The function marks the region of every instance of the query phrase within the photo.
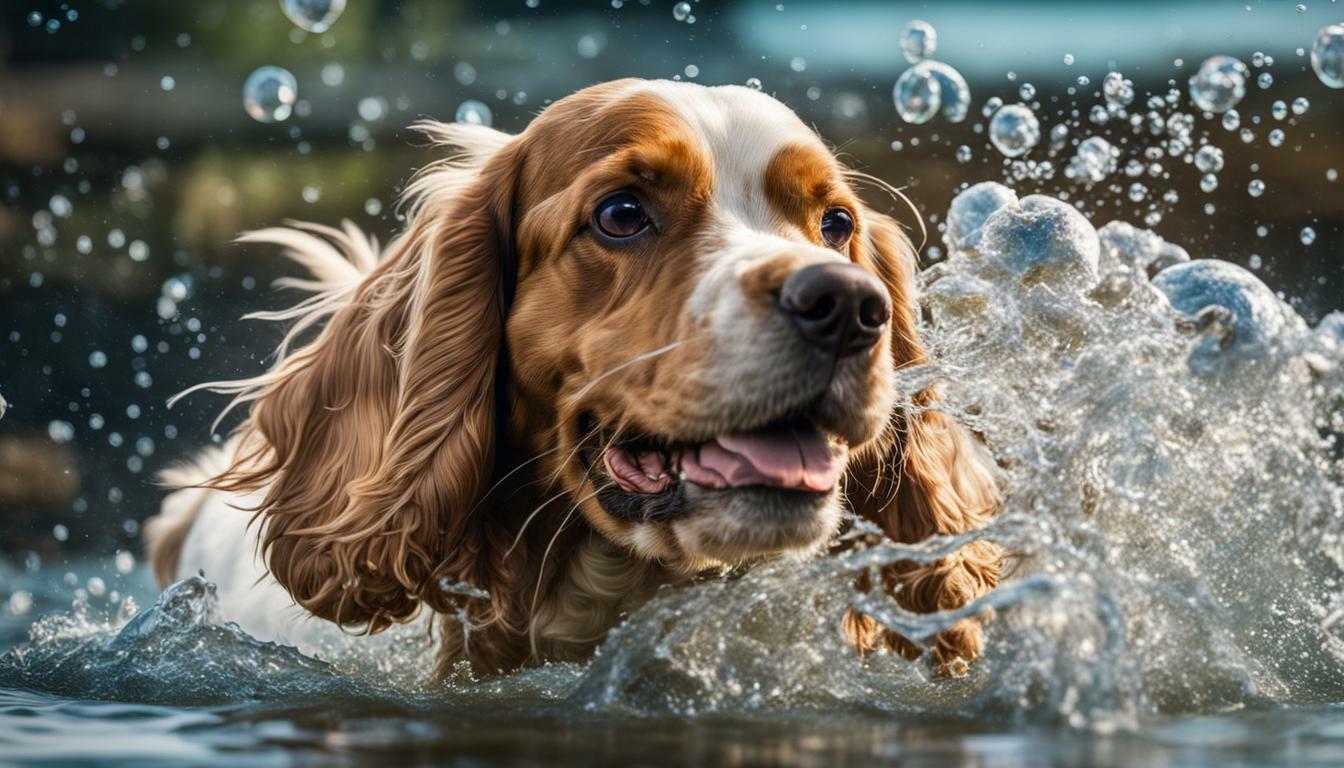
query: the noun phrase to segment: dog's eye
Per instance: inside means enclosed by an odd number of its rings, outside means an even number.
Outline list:
[[[639,199],[629,192],[617,192],[603,199],[597,206],[593,216],[595,225],[602,233],[612,238],[623,239],[632,237],[642,232],[649,224],[649,218]]]
[[[826,243],[834,248],[844,245],[852,235],[854,228],[854,222],[850,213],[843,209],[837,208],[826,211],[822,218],[821,225],[821,234]]]

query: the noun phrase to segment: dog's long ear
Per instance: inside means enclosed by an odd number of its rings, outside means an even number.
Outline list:
[[[891,488],[874,488],[873,501],[882,502],[883,513],[876,519],[893,539],[910,543],[938,533],[956,533],[980,527],[998,506],[997,472],[988,453],[959,424],[938,410],[939,395],[933,386],[915,393],[898,393],[898,400],[903,400],[894,413],[886,435],[872,449],[870,463],[882,467],[880,483]],[[891,351],[896,369],[927,363],[927,355],[917,333],[919,312],[915,290],[915,254],[911,242],[893,219],[870,211],[864,216],[863,249],[890,292],[893,301]]]
[[[355,286],[321,293],[314,304],[331,317],[314,340],[281,360],[272,371],[235,390],[252,403],[235,466],[212,483],[216,487],[265,493],[257,512],[264,521],[263,543],[271,573],[305,609],[323,618],[375,631],[415,613],[420,603],[444,610],[454,598],[438,588],[438,579],[464,580],[489,591],[499,566],[489,555],[491,535],[477,506],[491,474],[494,454],[495,371],[503,336],[505,260],[511,244],[511,210],[521,152],[519,142],[497,132],[471,126],[430,126],[427,130],[437,141],[464,146],[464,154],[426,170],[409,188],[408,230],[390,244],[381,262]],[[257,238],[284,242],[310,263],[323,243],[310,235],[284,230]]]
[[[980,528],[997,509],[999,501],[997,470],[987,450],[962,426],[939,409],[939,395],[933,386],[915,393],[898,393],[898,405],[883,436],[858,454],[846,492],[857,513],[876,523],[896,542],[915,543],[936,534],[956,534]],[[890,570],[883,579],[905,608],[922,612],[953,609],[994,587],[998,583],[1000,552],[992,543],[974,542],[955,554],[926,566],[905,565]],[[917,332],[919,312],[915,292],[915,254],[912,245],[895,220],[869,211],[863,216],[863,256],[886,283],[893,301],[891,352],[897,369],[928,362]],[[937,656],[945,666],[957,657],[968,661],[979,653],[979,626],[964,622],[938,638]],[[862,645],[871,645],[872,637],[855,639]]]

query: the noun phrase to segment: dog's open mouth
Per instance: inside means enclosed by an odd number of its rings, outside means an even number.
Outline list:
[[[760,486],[802,491],[827,492],[836,484],[843,468],[842,456],[819,430],[807,423],[784,423],[749,432],[725,434],[703,443],[662,446],[647,438],[624,442],[609,447],[603,454],[604,466],[612,480],[625,492],[652,494],[666,492],[678,479],[714,489]]]

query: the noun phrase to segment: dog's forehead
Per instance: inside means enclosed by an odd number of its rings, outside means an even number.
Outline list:
[[[632,85],[630,93],[649,93],[664,101],[703,143],[703,147],[715,170],[715,197],[729,208],[742,213],[760,206],[770,165],[784,150],[801,146],[815,147],[819,156],[829,157],[829,152],[818,136],[803,123],[791,109],[768,95],[745,87],[732,85],[711,87],[672,81],[644,81]]]

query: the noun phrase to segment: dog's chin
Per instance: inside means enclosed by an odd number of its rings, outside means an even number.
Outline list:
[[[671,523],[670,528],[680,548],[689,559],[711,560],[719,563],[734,564],[765,556],[787,553],[805,553],[813,551],[831,538],[839,527],[841,516],[838,487],[826,492],[810,492],[761,487],[714,489],[687,484],[684,491],[687,513]]]

